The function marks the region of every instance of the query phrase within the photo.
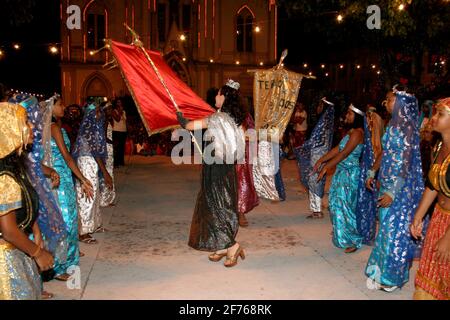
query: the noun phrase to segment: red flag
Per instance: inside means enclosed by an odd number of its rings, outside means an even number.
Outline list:
[[[149,134],[157,133],[178,125],[175,108],[166,91],[146,57],[141,48],[135,46],[123,44],[119,42],[111,41],[111,50],[117,61],[122,74],[133,97],[145,126]],[[147,50],[147,51],[166,84],[170,92],[186,119],[194,120],[206,117],[215,111],[187,85],[175,73],[165,62],[159,52]]]

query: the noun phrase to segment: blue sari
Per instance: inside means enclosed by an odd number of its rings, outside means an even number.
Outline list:
[[[363,148],[363,144],[359,144],[355,148],[348,156],[337,165],[336,171],[332,179],[329,195],[329,206],[333,229],[333,243],[336,247],[343,248],[360,248],[362,243],[362,238],[357,230],[356,219],[356,210],[358,186],[358,182],[360,174],[360,159]],[[344,149],[349,140],[350,136],[346,135],[341,141],[339,145],[339,152]]]
[[[382,285],[402,287],[409,279],[409,272],[416,248],[418,243],[412,238],[409,228],[421,198],[424,188],[421,159],[419,147],[418,108],[417,98],[404,92],[397,92],[392,118],[382,140],[383,147],[382,162],[379,173],[380,187],[380,196],[386,193],[393,199],[391,206],[379,209],[379,231],[375,241],[375,245],[368,261],[365,273],[369,278]]]
[[[67,237],[66,227],[55,195],[48,180],[43,173],[42,164],[44,152],[42,141],[44,126],[44,113],[49,111],[41,108],[35,97],[16,97],[16,100],[24,100],[19,103],[26,108],[29,120],[34,126],[33,130],[34,138],[31,150],[25,159],[25,163],[28,176],[32,185],[39,197],[39,215],[37,221],[45,242],[46,248],[56,257],[64,261],[67,253],[67,245],[66,241]]]

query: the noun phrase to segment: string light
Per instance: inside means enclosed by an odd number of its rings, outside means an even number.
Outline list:
[[[185,62],[186,60],[185,56],[184,58],[183,56],[182,61]]]
[[[212,59],[210,59],[210,63],[214,63],[214,60]]]
[[[325,73],[325,76],[328,77],[329,75],[329,73]]]
[[[337,20],[339,23],[343,21],[343,17],[340,13],[337,17]]]
[[[181,34],[179,38],[181,41],[185,41],[186,40],[186,36],[183,34]]]
[[[359,65],[357,65],[356,68],[359,69],[362,67]]]
[[[339,68],[342,69],[344,68],[344,65],[340,64],[342,65],[339,65]]]
[[[0,57],[4,55],[2,54],[4,54],[2,50],[0,50]]]
[[[304,68],[307,68],[308,66],[307,62],[306,64],[305,62],[303,65]]]
[[[403,11],[405,9],[405,5],[404,4],[400,4],[398,7],[399,12],[400,11]]]
[[[240,64],[240,61],[237,61],[235,62],[237,66],[238,65]]]
[[[324,69],[325,67],[324,63],[323,65],[322,63],[321,68]]]
[[[258,33],[261,31],[261,28],[258,26],[255,27],[255,32]]]
[[[20,45],[16,43],[16,44],[13,45],[13,47],[15,50],[19,50],[20,49]]]
[[[262,61],[258,64],[261,66],[265,65],[264,64]]]

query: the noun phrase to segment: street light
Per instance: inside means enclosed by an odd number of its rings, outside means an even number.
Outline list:
[[[306,63],[304,63],[303,67],[306,68],[308,67],[308,64]]]
[[[58,48],[55,46],[51,46],[49,49],[50,53],[55,55],[56,54],[58,53]]]
[[[261,31],[261,28],[258,26],[255,27],[255,32],[258,33]]]
[[[403,11],[405,9],[405,5],[404,4],[400,4],[398,7],[399,12],[400,11]]]
[[[181,41],[185,41],[186,40],[186,36],[183,34],[181,34],[179,38],[180,38]]]
[[[13,47],[14,49],[19,50],[20,49],[20,45],[18,44],[14,44]]]
[[[324,63],[323,65],[322,63],[321,68],[324,69],[325,67]]]
[[[343,21],[343,17],[340,13],[337,17],[337,20],[339,23]]]

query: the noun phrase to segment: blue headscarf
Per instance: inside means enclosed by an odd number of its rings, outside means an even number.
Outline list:
[[[74,147],[72,154],[75,160],[82,156],[88,156],[96,158],[100,158],[106,161],[107,156],[106,139],[104,125],[105,127],[105,116],[102,110],[99,119],[97,119],[96,114],[96,104],[90,104],[86,107],[85,112]]]
[[[383,153],[379,176],[381,187],[380,194],[388,192],[393,195],[394,199],[390,207],[383,210],[389,210],[386,220],[380,228],[385,234],[392,246],[390,253],[386,260],[391,279],[396,279],[394,282],[400,285],[408,280],[407,275],[413,259],[415,251],[420,242],[414,240],[410,233],[409,228],[423,193],[424,187],[420,150],[419,145],[420,141],[419,132],[419,115],[417,98],[403,91],[394,91],[396,98],[391,120],[383,138]]]
[[[25,163],[27,174],[32,185],[39,197],[39,215],[37,221],[45,242],[46,248],[55,256],[61,257],[64,262],[67,251],[67,242],[66,244],[67,233],[66,226],[55,195],[53,192],[49,182],[43,172],[42,165],[43,155],[42,136],[44,123],[43,120],[45,110],[43,110],[35,97],[25,96],[17,96],[9,102],[18,103],[24,107],[27,111],[28,118],[34,127],[33,132],[34,138],[31,150],[25,158]]]

